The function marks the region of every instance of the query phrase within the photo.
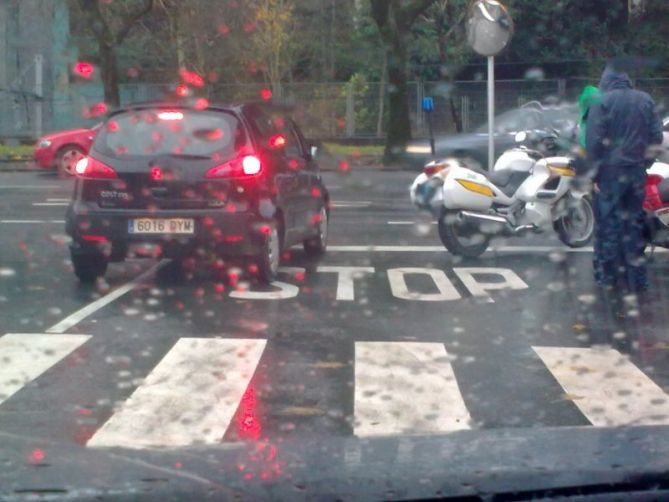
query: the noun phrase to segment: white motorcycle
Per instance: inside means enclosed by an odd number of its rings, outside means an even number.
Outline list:
[[[590,240],[594,230],[594,214],[589,198],[571,184],[575,177],[570,158],[562,156],[545,156],[539,151],[520,146],[504,152],[497,161],[491,173],[465,164],[459,159],[446,159],[429,162],[410,188],[411,200],[418,208],[429,211],[437,217],[440,240],[451,253],[465,257],[477,257],[484,253],[494,235],[518,236],[528,232],[540,233],[554,229],[562,242],[571,247],[584,247]],[[545,138],[540,141],[550,150],[554,147],[556,138]],[[527,134],[521,132],[515,137],[518,143],[526,142]]]

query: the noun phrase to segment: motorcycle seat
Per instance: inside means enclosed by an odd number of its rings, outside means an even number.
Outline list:
[[[657,188],[659,193],[660,199],[663,203],[669,203],[669,178],[666,178],[658,184]]]
[[[489,181],[500,188],[507,186],[510,182],[512,178],[514,171],[510,169],[501,170],[483,173]]]

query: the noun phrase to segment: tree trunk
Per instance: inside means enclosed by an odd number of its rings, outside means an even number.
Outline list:
[[[387,76],[387,54],[388,53],[384,52],[383,57],[383,63],[380,82],[379,91],[378,120],[377,118],[377,137],[381,137],[383,133],[383,129],[385,108],[385,100]]]
[[[116,52],[114,45],[110,43],[101,43],[99,48],[103,82],[105,103],[109,106],[114,107],[120,106],[120,97],[118,71]]]
[[[391,163],[397,159],[411,137],[410,115],[409,111],[408,84],[406,54],[400,37],[395,37],[392,52],[387,53],[388,61],[389,104],[386,141],[384,153],[384,163]]]

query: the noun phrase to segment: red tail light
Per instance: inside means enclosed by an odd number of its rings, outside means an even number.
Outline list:
[[[205,178],[218,178],[241,177],[258,175],[262,170],[262,163],[258,157],[251,155],[247,155],[232,160],[218,166],[212,168],[205,174]]]
[[[645,199],[643,204],[644,208],[650,211],[655,211],[664,205],[660,197],[658,186],[658,184],[664,180],[661,176],[655,174],[647,175],[645,189]]]
[[[287,141],[285,136],[281,134],[276,134],[269,139],[269,146],[274,149],[278,149],[283,147],[285,146]]]
[[[423,172],[429,177],[430,177],[440,172],[449,168],[449,164],[445,162],[437,163],[439,162],[431,162],[424,167]]]
[[[76,163],[75,170],[77,176],[85,178],[114,179],[118,177],[116,171],[110,167],[92,157],[84,157]]]

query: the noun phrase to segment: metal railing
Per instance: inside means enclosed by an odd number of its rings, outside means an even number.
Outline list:
[[[327,139],[382,139],[385,134],[385,122],[388,117],[388,86],[374,81],[356,87],[343,82],[331,83],[300,83],[285,83],[274,93],[274,97],[294,104],[296,118],[308,137]],[[96,85],[71,86],[68,95],[48,100],[40,99],[32,89],[0,91],[0,135],[4,137],[35,137],[38,109],[42,114],[42,128],[47,131],[93,125],[97,120],[83,118],[83,109],[103,99],[102,90]],[[409,82],[409,111],[413,135],[418,137],[427,135],[427,121],[420,104],[423,97],[431,95],[434,99],[433,125],[437,134],[472,130],[486,122],[486,81],[458,81],[454,82]],[[497,80],[496,85],[496,111],[500,113],[533,100],[575,101],[587,80],[582,78],[539,80]],[[259,99],[264,86],[260,84],[219,84],[206,89],[205,95],[213,102],[237,102]],[[121,85],[121,104],[160,99],[173,88],[175,84],[136,83]],[[635,82],[637,87],[650,93],[660,106],[669,99],[669,79],[640,79]]]

